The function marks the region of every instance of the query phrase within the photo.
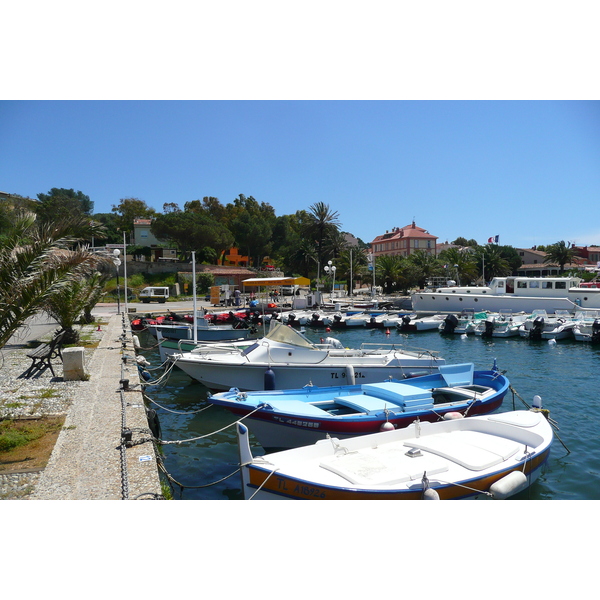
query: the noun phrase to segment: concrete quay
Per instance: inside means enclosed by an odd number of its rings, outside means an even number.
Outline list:
[[[61,361],[53,361],[56,378],[47,371],[37,380],[20,380],[19,386],[51,386],[58,394],[70,392],[69,399],[53,413],[66,412],[66,419],[48,463],[41,472],[4,474],[0,479],[0,497],[11,499],[10,490],[17,492],[14,497],[35,500],[110,500],[163,499],[162,495],[156,455],[152,441],[138,371],[129,320],[125,314],[102,315],[101,332],[94,333],[99,337],[98,346],[90,351],[86,349],[85,370],[89,377],[87,381],[68,382],[63,380]],[[26,350],[12,350],[5,361],[6,365],[21,372],[26,370],[31,361],[25,355]],[[33,491],[25,495],[17,493],[27,486]],[[41,414],[49,414],[42,406]]]

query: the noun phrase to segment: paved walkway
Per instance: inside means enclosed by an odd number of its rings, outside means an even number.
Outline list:
[[[79,396],[69,409],[65,423],[48,464],[40,477],[30,498],[40,500],[127,499],[154,498],[161,493],[153,443],[146,441],[149,436],[148,423],[144,406],[128,319],[123,315],[111,315],[108,324],[102,326],[104,334],[85,370],[90,374],[89,385],[82,386]],[[122,446],[123,420],[126,428],[132,431],[134,445],[127,447]],[[130,391],[122,391],[121,379],[128,379]],[[123,362],[123,356],[133,359]]]

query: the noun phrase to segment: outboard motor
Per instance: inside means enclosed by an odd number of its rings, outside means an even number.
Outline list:
[[[455,328],[458,324],[458,319],[455,314],[450,314],[445,317],[444,321],[444,325],[441,333],[454,333]]]
[[[314,326],[315,325],[319,322],[320,317],[319,313],[313,313],[311,317],[311,322]]]
[[[400,331],[408,331],[414,328],[414,326],[411,326],[411,317],[408,315],[404,315],[401,320],[401,324],[399,327]]]
[[[492,319],[487,319],[485,322],[485,328],[483,332],[482,333],[482,337],[489,338],[493,337],[493,333],[495,325],[494,320]]]
[[[531,328],[529,334],[529,338],[538,340],[541,339],[542,333],[544,326],[545,318],[537,316],[534,320]]]
[[[600,319],[595,319],[592,325],[591,343],[600,343]]]

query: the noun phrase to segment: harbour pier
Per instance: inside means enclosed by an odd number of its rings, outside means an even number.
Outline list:
[[[103,318],[97,346],[86,355],[87,380],[75,382],[63,381],[60,361],[56,361],[56,378],[46,372],[37,380],[37,385],[52,385],[53,389],[60,390],[62,386],[70,392],[65,421],[45,469],[28,475],[33,489],[26,499],[39,500],[114,500],[163,499],[156,456],[138,372],[134,342],[129,320],[125,314],[112,314]],[[4,497],[10,499],[11,495],[5,489],[11,482],[28,473],[11,473],[0,476],[0,492],[4,490]],[[6,359],[16,368],[20,360],[17,353]],[[22,370],[26,370],[28,364],[23,351]]]

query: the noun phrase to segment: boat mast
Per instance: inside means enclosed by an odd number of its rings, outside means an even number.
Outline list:
[[[195,259],[195,251],[192,251],[192,261],[193,285],[193,341],[195,346],[197,343],[197,305],[196,282]]]

